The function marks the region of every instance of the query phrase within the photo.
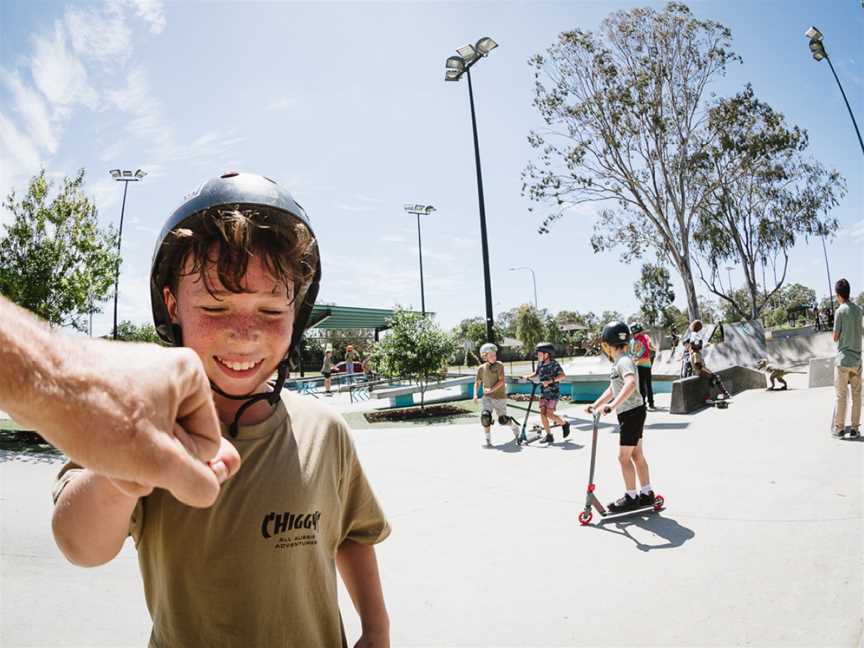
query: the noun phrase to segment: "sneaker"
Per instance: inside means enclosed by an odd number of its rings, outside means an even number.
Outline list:
[[[840,439],[844,438],[845,430],[846,429],[843,429],[839,430],[834,430],[832,433],[832,437],[837,438],[835,439]]]
[[[551,444],[554,442],[554,438],[552,434],[548,433],[541,441],[541,443]]]
[[[569,422],[564,422],[562,425],[563,435],[564,439],[568,437],[570,433],[570,426]]]
[[[638,496],[634,498],[625,493],[625,496],[607,506],[609,513],[620,513],[630,511],[640,507]]]
[[[484,446],[484,447],[488,448],[492,448],[493,447],[490,439],[486,439]]]
[[[860,438],[860,429],[858,428],[852,428],[849,434],[849,439],[856,439]]]
[[[639,507],[652,506],[655,504],[655,495],[653,491],[649,491],[649,493],[644,493],[640,492],[638,496]]]

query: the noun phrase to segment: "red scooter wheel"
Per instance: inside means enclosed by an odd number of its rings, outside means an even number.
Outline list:
[[[590,511],[583,511],[579,513],[578,519],[581,525],[589,525],[593,517],[593,513]]]
[[[654,510],[656,511],[660,511],[664,506],[665,501],[663,497],[660,495],[656,495],[655,498]]]

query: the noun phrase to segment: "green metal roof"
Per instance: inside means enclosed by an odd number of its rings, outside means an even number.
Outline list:
[[[393,309],[382,309],[324,305],[315,305],[312,311],[307,328],[327,330],[340,329],[374,329],[381,330],[389,328],[389,321],[395,313]]]

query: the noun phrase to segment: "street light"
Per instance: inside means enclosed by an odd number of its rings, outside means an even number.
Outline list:
[[[124,183],[123,199],[121,209],[121,216],[118,237],[118,259],[115,272],[115,289],[114,300],[113,329],[112,338],[117,340],[117,319],[118,301],[120,258],[121,253],[123,225],[125,210],[126,197],[129,183],[140,181],[148,174],[140,168],[134,171],[123,169],[113,169],[109,171],[112,178],[116,181]]]
[[[425,317],[425,300],[423,274],[422,249],[422,244],[420,220],[420,215],[428,215],[436,211],[433,205],[413,204],[404,204],[403,207],[406,212],[416,215],[417,219],[418,243],[420,271],[421,301],[421,307],[422,313]]]
[[[458,56],[450,56],[445,63],[445,81],[459,81],[464,74],[468,78],[469,95],[474,145],[480,219],[486,310],[486,336],[489,343],[494,341],[494,324],[492,304],[490,271],[484,199],[477,127],[470,68],[482,58],[487,57],[490,52],[499,45],[490,37],[482,37],[474,45],[468,44],[457,49]]]
[[[827,60],[830,68],[840,90],[856,132],[862,152],[864,154],[864,143],[849,103],[842,85],[824,46],[823,39],[823,35],[815,26],[811,26],[804,34],[809,40],[809,46],[812,56],[817,62],[823,59]]]
[[[531,272],[532,279],[533,283],[534,293],[534,304],[535,310],[539,310],[538,307],[537,295],[536,278],[535,274],[533,269],[529,267],[515,267],[507,269],[510,271],[527,270]]]

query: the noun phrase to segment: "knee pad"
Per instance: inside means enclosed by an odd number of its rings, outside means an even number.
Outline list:
[[[480,417],[481,423],[484,427],[490,427],[493,422],[493,416],[491,411],[487,410],[483,410]]]
[[[499,416],[498,420],[499,424],[504,425],[509,424],[512,420],[511,416],[503,415]]]

